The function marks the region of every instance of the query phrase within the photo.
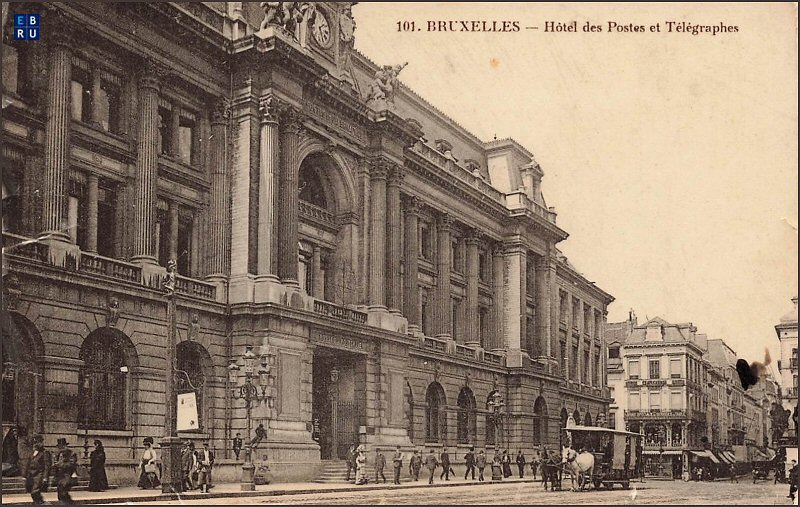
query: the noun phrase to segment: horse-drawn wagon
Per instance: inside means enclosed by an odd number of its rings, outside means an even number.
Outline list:
[[[608,489],[612,489],[614,484],[621,484],[623,489],[628,489],[631,481],[638,478],[637,467],[638,448],[641,444],[641,434],[599,427],[568,425],[562,432],[562,462],[572,477],[573,483],[577,480],[579,488],[583,489],[587,483],[593,484],[595,489],[599,489],[601,485]]]

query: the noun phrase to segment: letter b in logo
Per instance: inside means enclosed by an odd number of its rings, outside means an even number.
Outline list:
[[[16,14],[14,17],[14,40],[39,40],[40,36],[40,14]]]

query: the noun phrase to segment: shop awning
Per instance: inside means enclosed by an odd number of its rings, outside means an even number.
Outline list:
[[[719,458],[721,462],[729,464],[733,463],[730,459],[726,457],[724,453],[720,451],[716,451],[718,452],[712,453],[714,454]]]
[[[664,450],[663,455],[682,455],[684,451],[676,450]],[[658,455],[663,453],[659,453],[659,451],[655,450],[643,450],[642,453],[644,455]]]
[[[704,457],[709,459],[713,462],[716,463],[720,463],[719,459],[710,452],[708,451],[689,451],[691,452],[695,455],[699,457]]]
[[[723,453],[728,459],[731,463],[733,463],[737,462],[737,461],[734,455],[729,451],[722,451],[722,455]]]

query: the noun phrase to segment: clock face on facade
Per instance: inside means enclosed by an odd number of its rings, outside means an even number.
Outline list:
[[[326,14],[320,10],[317,10],[312,23],[312,33],[315,40],[320,46],[327,49],[331,47],[332,43],[332,38],[331,29]]]

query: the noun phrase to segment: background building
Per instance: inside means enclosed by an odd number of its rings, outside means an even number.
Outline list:
[[[341,459],[353,440],[375,447],[503,447],[531,452],[542,443],[554,447],[569,414],[585,425],[605,420],[610,397],[605,382],[604,316],[613,298],[585,278],[556,248],[567,236],[542,195],[543,172],[529,151],[511,139],[481,141],[395,79],[400,67],[380,67],[353,49],[351,3],[319,2],[304,13],[300,23],[265,19],[258,3],[11,3],[8,13],[41,13],[43,32],[39,42],[10,41],[11,15],[4,19],[3,60],[3,426],[19,424],[44,435],[48,447],[64,436],[75,446],[100,437],[105,443],[111,482],[131,484],[144,437],[164,435],[165,376],[169,323],[163,283],[168,260],[177,259],[175,394],[196,394],[198,411],[195,430],[179,432],[184,439],[210,439],[218,457],[216,481],[238,480],[240,472],[229,445],[234,435],[264,423],[268,436],[258,454],[268,454],[276,481],[313,479],[329,460]],[[245,378],[259,389],[250,412],[240,397]]]
[[[798,396],[798,330],[797,297],[793,297],[793,309],[782,317],[779,324],[774,327],[781,346],[781,355],[778,365],[781,385],[782,403],[785,410],[789,410],[792,415],[789,419],[789,427],[785,436],[791,440],[794,439],[792,445],[797,445],[797,418]]]

